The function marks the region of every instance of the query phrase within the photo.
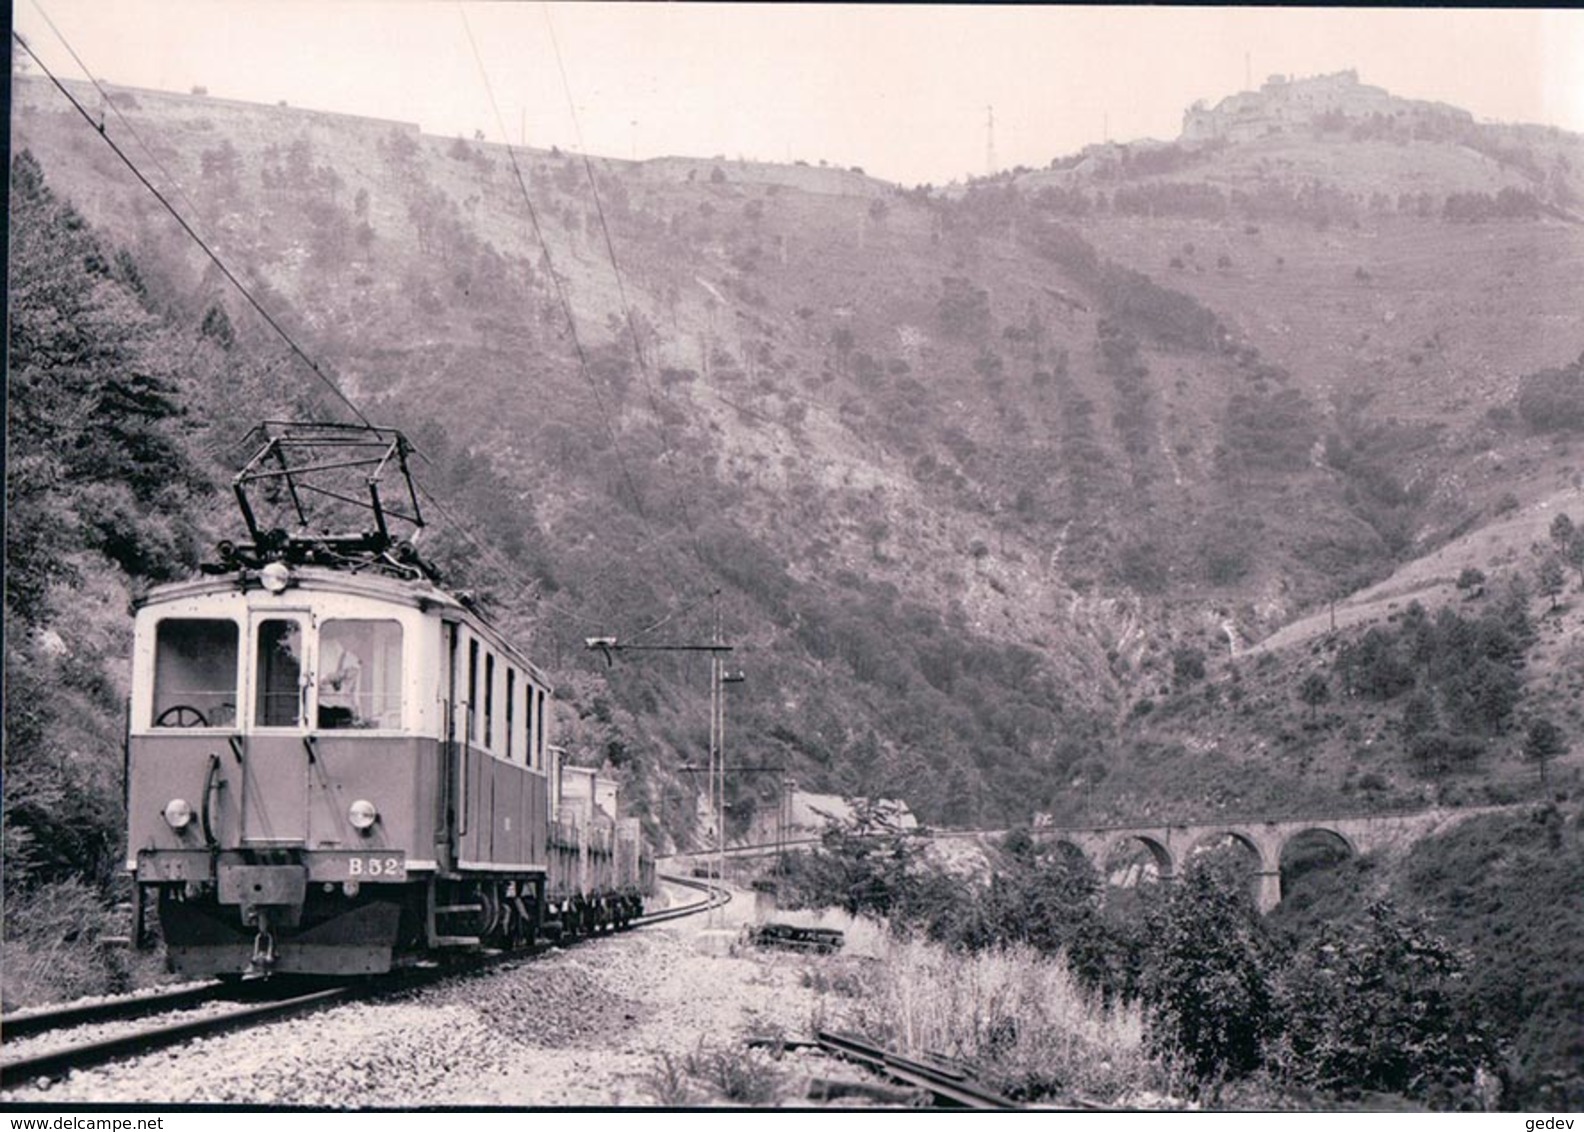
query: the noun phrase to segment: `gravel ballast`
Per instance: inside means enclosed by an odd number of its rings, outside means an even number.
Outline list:
[[[829,1004],[808,984],[811,966],[855,960],[728,946],[752,914],[752,900],[741,892],[727,909],[550,952],[510,969],[456,978],[402,996],[340,1006],[74,1074],[65,1081],[7,1091],[0,1098],[9,1102],[78,1103],[230,1104],[367,1108],[437,1106],[613,1106],[801,1103],[807,1075],[837,1076],[842,1070],[815,1054],[791,1053],[764,1069],[776,1089],[746,1101],[727,1099],[718,1087],[676,1071],[692,1056],[696,1064],[717,1049],[735,1058],[748,1035],[806,1037]]]

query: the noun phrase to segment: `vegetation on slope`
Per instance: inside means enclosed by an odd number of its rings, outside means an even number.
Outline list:
[[[948,973],[890,989],[868,1024],[878,1037],[950,1052],[989,1066],[1002,1086],[1029,1100],[1061,1100],[1075,1090],[1136,1091],[1161,1081],[1232,1107],[1382,1107],[1394,1097],[1435,1108],[1570,1108],[1580,1099],[1577,940],[1584,913],[1575,885],[1584,845],[1579,814],[1542,806],[1525,813],[1475,818],[1396,855],[1361,858],[1294,876],[1282,905],[1268,918],[1255,913],[1246,865],[1218,851],[1194,856],[1178,884],[1109,890],[1088,864],[1032,831],[1015,831],[993,848],[984,877],[946,868],[917,833],[888,827],[882,811],[860,805],[851,823],[832,825],[819,850],[797,863],[786,884],[793,900],[883,920],[894,933],[968,956],[956,966],[1014,965],[1031,972],[1059,959],[1087,994],[1059,993],[1060,1011],[1033,1010],[999,1034],[970,996],[958,1004],[960,1022],[927,1047],[907,1003],[929,1001],[965,974],[936,959]],[[1082,1052],[1093,1027],[1125,1030],[1129,1016],[1142,1019],[1142,1043],[1119,1042],[1122,1071],[1104,1075]],[[1040,1074],[1018,1056],[1030,1046],[1066,1048],[1067,1057],[1043,1057]]]
[[[731,691],[731,752],[822,789],[905,796],[928,820],[964,824],[1281,808],[1334,809],[1522,796],[1536,775],[1517,758],[1539,722],[1579,727],[1554,638],[1569,610],[1544,554],[1475,564],[1488,579],[1450,621],[1437,606],[1273,660],[1229,655],[1302,612],[1320,607],[1569,483],[1577,343],[1557,343],[1555,327],[1578,306],[1577,233],[1567,221],[1570,141],[1428,118],[1399,139],[1378,122],[1322,125],[1314,137],[1133,152],[946,194],[897,191],[853,174],[832,194],[774,167],[589,164],[559,153],[521,154],[536,215],[532,223],[500,147],[422,136],[409,127],[116,91],[190,189],[202,223],[285,327],[381,422],[407,426],[429,458],[419,473],[453,511],[428,546],[556,671],[573,749],[619,774],[662,841],[688,839],[696,785],[675,769],[706,746],[702,669],[662,656],[606,670],[580,646],[590,633],[704,637],[711,590],[750,682]],[[20,84],[15,129],[124,253],[85,249],[86,224],[14,203],[18,310],[48,331],[14,340],[8,611],[36,631],[9,637],[8,680],[44,679],[39,715],[6,720],[56,776],[61,742],[97,769],[57,787],[95,809],[84,829],[113,830],[120,668],[82,657],[123,655],[127,587],[181,571],[217,529],[203,490],[257,417],[329,414],[335,407],[72,116]],[[746,775],[730,783],[734,827],[775,798],[775,779]],[[102,882],[102,845],[71,848],[68,871]],[[70,328],[50,313],[54,286],[78,305]],[[63,604],[99,603],[98,617],[68,625]],[[1436,171],[1435,191],[1405,188],[1408,169]],[[92,710],[49,705],[79,682]],[[601,211],[619,255],[606,256]]]

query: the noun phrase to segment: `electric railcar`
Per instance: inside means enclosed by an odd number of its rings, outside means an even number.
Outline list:
[[[204,577],[154,588],[137,606],[127,753],[128,868],[133,874],[138,939],[145,942],[147,917],[156,915],[171,969],[185,974],[235,976],[250,970],[341,975],[375,973],[439,952],[530,943],[539,935],[617,927],[638,914],[652,876],[634,819],[618,820],[614,785],[562,762],[550,739],[551,688],[544,674],[464,601],[440,588],[385,526],[392,512],[368,478],[376,530],[332,539],[259,526],[246,491],[269,466],[271,498],[300,497],[325,445],[355,436],[375,450],[351,465],[398,463],[405,479],[405,441],[389,430],[277,430],[236,483],[253,544],[227,547]],[[303,462],[292,438],[316,454]],[[418,498],[407,479],[413,517]]]

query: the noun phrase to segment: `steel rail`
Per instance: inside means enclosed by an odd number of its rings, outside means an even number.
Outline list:
[[[850,1036],[821,1031],[815,1034],[821,1048],[906,1084],[921,1088],[950,1103],[966,1108],[1007,1110],[1019,1108],[1017,1102],[979,1087],[959,1069],[919,1061]]]
[[[538,957],[547,947],[538,944],[517,950],[494,952],[461,966],[403,968],[373,980],[334,986],[201,1018],[150,1027],[106,1039],[50,1050],[0,1063],[0,1088],[11,1088],[41,1079],[55,1079],[75,1070],[90,1068],[213,1034],[239,1029],[355,998],[399,992],[461,974],[476,974]],[[237,985],[215,982],[164,993],[129,997],[0,1020],[0,1033],[9,1040],[94,1023],[136,1018],[203,1004],[233,994],[244,997],[282,989],[277,979],[258,978]],[[632,919],[628,927],[640,927],[697,914],[730,901],[730,891],[684,878],[662,877],[665,881],[705,893],[701,900]],[[603,932],[578,938],[577,943],[602,939]]]
[[[729,903],[732,897],[730,891],[694,879],[675,876],[660,876],[660,880],[707,894],[704,899],[693,901],[687,904],[634,918],[630,924],[635,927],[641,927],[698,914]]]
[[[362,992],[362,988],[344,985],[319,990],[289,998],[241,1008],[227,1013],[158,1026],[86,1044],[53,1050],[0,1063],[0,1087],[13,1087],[43,1078],[55,1079],[73,1070],[92,1067],[170,1046],[199,1037],[242,1028],[285,1016],[301,1013],[350,998]]]
[[[241,987],[220,982],[209,982],[199,985],[141,995],[123,996],[91,1003],[0,1017],[0,1039],[13,1040],[85,1024],[130,1019],[199,1004],[223,997],[229,992],[239,992]]]

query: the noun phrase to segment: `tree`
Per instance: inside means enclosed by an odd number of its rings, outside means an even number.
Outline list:
[[[888,921],[894,930],[905,931],[928,925],[939,917],[956,899],[959,886],[924,859],[926,843],[917,831],[900,827],[890,806],[876,799],[852,799],[852,818],[830,821],[817,852],[807,855],[794,879],[795,899],[808,906],[835,906],[852,915]]]
[[[1403,716],[1400,726],[1405,742],[1412,748],[1415,741],[1436,731],[1439,726],[1439,720],[1434,701],[1430,694],[1417,690],[1404,704]]]
[[[1574,529],[1562,550],[1562,555],[1566,562],[1579,574],[1581,586],[1584,586],[1584,530]]]
[[[1565,548],[1575,535],[1576,529],[1569,516],[1565,513],[1559,513],[1553,520],[1549,529],[1549,537],[1559,550]]]
[[[1557,607],[1557,598],[1564,589],[1566,577],[1561,560],[1556,555],[1547,557],[1541,564],[1537,573],[1537,580],[1539,591],[1550,599],[1550,609],[1554,611]]]
[[[1212,1089],[1223,1081],[1247,1074],[1261,1063],[1264,1044],[1274,1030],[1271,946],[1239,864],[1209,853],[1196,862],[1170,894],[1144,978],[1143,995],[1148,1017],[1147,1044],[1157,1055],[1176,1060]]]
[[[1329,681],[1324,673],[1316,671],[1308,674],[1300,685],[1299,696],[1304,703],[1309,706],[1311,723],[1313,722],[1319,705],[1328,701],[1330,692]]]
[[[1288,1078],[1301,1085],[1348,1092],[1370,1089],[1443,1102],[1471,1089],[1476,1071],[1493,1060],[1496,1050],[1469,1001],[1462,957],[1443,939],[1432,933],[1425,918],[1401,916],[1387,901],[1370,905],[1364,919],[1342,927],[1326,924],[1300,948],[1280,979],[1276,994],[1286,1023],[1273,1060]]]
[[[1584,427],[1584,353],[1568,366],[1540,371],[1524,376],[1520,381],[1517,407],[1520,414],[1533,429],[1542,432],[1573,431]]]
[[[1568,746],[1565,734],[1549,719],[1542,717],[1531,722],[1523,741],[1523,754],[1529,759],[1539,764],[1542,787],[1547,786],[1547,764],[1550,759],[1566,753]]]
[[[1183,645],[1173,651],[1172,657],[1174,684],[1180,688],[1204,678],[1206,671],[1206,657],[1202,650],[1191,645]]]
[[[131,573],[163,579],[181,565],[193,565],[192,527],[193,497],[213,489],[189,449],[186,395],[174,362],[191,349],[145,308],[133,282],[111,270],[114,260],[78,213],[49,190],[37,161],[26,150],[13,160],[10,297],[8,505],[13,531],[21,528],[23,514],[37,502],[45,509],[44,526],[80,530],[88,543]],[[49,569],[46,561],[20,563],[8,544],[8,595],[14,589],[9,570],[21,565],[24,590],[33,568]],[[52,494],[38,501],[12,489],[13,468],[24,473],[26,483]],[[46,534],[24,538],[24,553]]]
[[[969,341],[981,342],[988,335],[991,323],[991,311],[988,292],[963,277],[949,276],[942,279],[942,294],[937,303],[936,316],[942,331],[949,336]]]
[[[1470,566],[1464,568],[1460,573],[1456,581],[1456,587],[1461,591],[1468,591],[1468,596],[1473,597],[1483,592],[1483,587],[1487,579],[1484,572],[1475,567]]]

